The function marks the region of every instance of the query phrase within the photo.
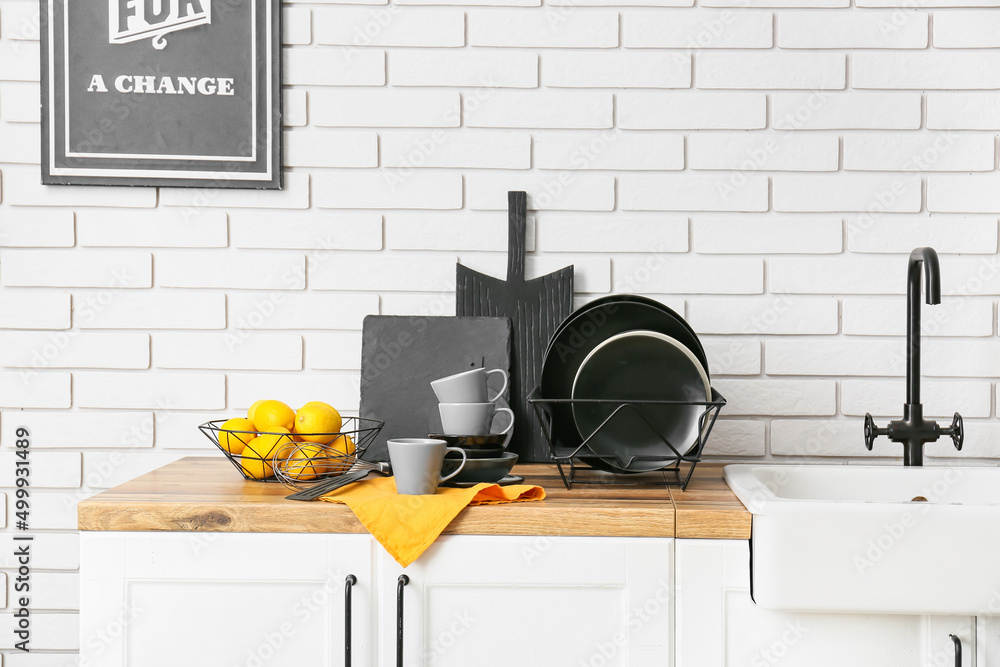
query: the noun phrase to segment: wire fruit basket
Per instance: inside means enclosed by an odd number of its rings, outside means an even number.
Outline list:
[[[374,441],[384,424],[381,420],[347,416],[340,431],[333,433],[298,434],[281,432],[225,430],[221,428],[227,419],[213,420],[199,426],[199,430],[216,446],[248,481],[279,482],[295,488],[301,488],[348,471]],[[265,441],[268,452],[255,450],[253,443],[258,436],[276,436]],[[227,445],[235,440],[244,444],[239,454],[232,453]]]

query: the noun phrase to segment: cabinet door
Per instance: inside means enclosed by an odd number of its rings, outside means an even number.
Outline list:
[[[397,577],[404,572],[411,580],[404,590],[404,664],[408,667],[508,667],[515,665],[634,667],[669,667],[672,624],[672,539],[644,539],[450,536],[440,539],[405,571],[384,553],[379,562],[379,662],[384,667],[395,666]]]
[[[977,664],[981,667],[987,667],[1000,666],[1000,616],[977,616]],[[984,610],[992,614],[1000,613],[1000,595],[994,594]]]
[[[956,634],[963,642],[963,667],[975,665],[975,619],[967,617],[802,613],[785,613],[768,611],[755,606],[750,597],[748,541],[677,540],[676,667],[843,667],[847,665],[854,667],[952,667],[955,663],[953,643],[948,634]]]
[[[184,666],[313,667],[344,664],[345,611],[345,580],[350,573],[358,578],[353,590],[353,665],[372,665],[372,541],[370,537],[287,534],[187,533],[81,533],[81,663],[96,667],[169,667]]]

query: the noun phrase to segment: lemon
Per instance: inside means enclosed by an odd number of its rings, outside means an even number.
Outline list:
[[[333,439],[333,435],[339,432],[342,427],[343,421],[338,411],[328,404],[322,402],[314,401],[303,406],[296,412],[293,431],[300,441],[327,443]]]
[[[241,418],[233,418],[225,422],[220,429],[219,436],[219,443],[221,447],[231,454],[236,455],[240,455],[247,444],[256,437],[256,430],[254,425],[250,420]],[[235,433],[231,431],[237,431],[241,433]]]
[[[254,402],[251,406],[248,411],[248,416],[247,414],[248,419],[252,422],[254,421],[254,414],[256,410],[260,405],[266,401],[266,399],[262,399]]]
[[[279,400],[265,400],[254,408],[252,420],[259,432],[279,432],[279,429],[285,429],[287,433],[292,430],[295,420],[295,413],[289,406]]]
[[[337,453],[347,456],[352,456],[355,452],[356,448],[354,443],[350,436],[345,434],[338,437],[334,442],[326,447],[331,448]],[[331,452],[327,454],[331,457],[327,465],[328,471],[340,473],[346,472],[352,465],[348,460],[341,462],[334,458],[335,454]]]
[[[281,444],[288,442],[288,429],[281,427],[274,427],[275,434],[260,435],[249,442],[243,450],[240,463],[245,472],[255,479],[261,480],[271,476],[275,473],[270,460]]]

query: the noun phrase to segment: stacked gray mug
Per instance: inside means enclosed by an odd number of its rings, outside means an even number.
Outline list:
[[[497,407],[496,403],[507,389],[509,378],[507,372],[501,369],[487,370],[483,368],[478,368],[436,380],[430,383],[439,401],[439,410],[444,434],[460,436],[481,436],[491,434],[495,415],[502,412],[509,415],[509,423],[498,434],[508,434],[513,427],[514,415],[511,409],[506,407]],[[501,374],[503,378],[503,386],[491,399],[488,395],[487,380],[491,374]]]

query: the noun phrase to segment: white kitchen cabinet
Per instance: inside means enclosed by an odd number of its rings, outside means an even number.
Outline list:
[[[178,532],[161,533],[85,532],[81,533],[81,663],[93,667],[297,667],[343,664],[345,633],[345,579],[352,573],[358,582],[352,589],[352,650],[354,666],[373,665],[373,540],[367,535],[258,534]]]
[[[396,666],[396,644],[398,577],[404,573],[410,581],[403,588],[403,664],[407,667],[509,667],[513,665],[636,667],[667,667],[671,664],[673,539],[449,536],[439,539],[418,561],[404,570],[382,551],[379,557],[379,666]]]
[[[284,667],[344,665],[345,579],[353,573],[351,632],[353,667],[396,666],[398,578],[403,574],[403,666],[408,667],[504,667],[521,664],[576,667],[953,667],[954,652],[949,633],[963,640],[963,667],[1000,667],[1000,617],[972,618],[768,612],[750,600],[748,543],[741,540],[468,536],[443,536],[409,568],[400,568],[369,535],[86,531],[81,534],[81,662],[89,667]]]
[[[748,541],[683,539],[676,542],[676,594],[675,667],[845,667],[953,667],[955,663],[951,634],[958,636],[963,642],[963,667],[975,666],[975,619],[967,617],[804,613],[771,612],[755,606],[750,597]],[[979,663],[985,667],[1000,665],[994,656],[992,661]]]
[[[981,667],[989,667],[1000,666],[1000,616],[993,615],[977,617],[977,641],[976,652],[977,664]],[[1000,593],[993,592],[986,610],[993,614],[1000,614]]]
[[[621,667],[668,667],[671,663],[673,539],[448,536],[440,539],[409,568],[403,569],[368,535],[82,532],[81,653],[88,667],[287,667],[344,665],[344,581],[350,573],[357,577],[352,596],[352,667],[396,665],[397,581],[404,571],[410,582],[404,589],[404,666],[411,667],[546,665]]]

